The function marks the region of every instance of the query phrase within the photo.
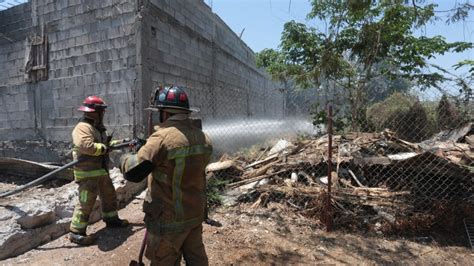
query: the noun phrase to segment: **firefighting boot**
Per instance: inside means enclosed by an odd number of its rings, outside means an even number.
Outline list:
[[[93,244],[95,241],[95,237],[86,235],[86,233],[78,233],[70,232],[69,237],[70,241],[79,245],[83,246],[87,246]]]
[[[106,222],[106,227],[109,228],[125,227],[129,225],[129,224],[128,220],[124,219],[120,219],[119,217],[112,217],[114,218],[110,218],[104,219],[105,224]]]

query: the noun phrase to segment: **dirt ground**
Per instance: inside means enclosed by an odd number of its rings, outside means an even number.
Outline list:
[[[361,235],[338,232],[326,233],[316,224],[307,219],[288,212],[277,205],[273,205],[266,209],[255,209],[245,206],[217,210],[212,217],[222,223],[223,227],[204,226],[204,240],[211,265],[232,265],[249,264],[253,265],[322,264],[419,264],[427,265],[444,264],[474,265],[474,252],[465,247],[453,246],[441,246],[433,241],[426,244],[426,240],[386,239],[379,237],[366,237]],[[98,239],[96,245],[83,247],[70,243],[66,235],[17,257],[0,261],[0,265],[127,265],[133,259],[137,259],[140,246],[144,232],[143,227],[141,207],[142,201],[137,199],[119,212],[120,216],[128,219],[133,224],[127,228],[105,230],[103,221],[89,227],[89,233],[95,233]]]

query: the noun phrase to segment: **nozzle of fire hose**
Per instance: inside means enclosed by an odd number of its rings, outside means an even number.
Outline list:
[[[119,144],[109,146],[110,149],[113,150],[117,150],[123,148],[128,148],[126,147],[134,148],[135,151],[138,151],[146,142],[147,141],[139,138],[136,138],[128,141],[125,141]]]
[[[146,144],[146,140],[144,139],[139,138],[135,138],[134,141],[136,142],[135,147],[136,151],[138,151],[142,146]]]

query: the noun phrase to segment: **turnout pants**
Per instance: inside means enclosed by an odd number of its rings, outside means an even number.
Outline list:
[[[79,198],[74,211],[70,226],[70,231],[76,233],[86,233],[89,217],[93,209],[97,196],[100,197],[102,212],[102,218],[106,220],[117,217],[117,199],[115,189],[109,176],[105,175],[106,176],[92,177],[86,180],[76,181],[79,186]]]
[[[183,256],[187,265],[208,265],[208,260],[202,238],[202,224],[196,227],[188,230],[183,233],[175,234],[171,234],[157,235],[148,231],[147,246],[145,256],[151,261],[151,265],[180,265],[181,257]]]

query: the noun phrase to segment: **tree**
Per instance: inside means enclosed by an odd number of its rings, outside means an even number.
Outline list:
[[[421,103],[417,100],[410,108],[408,112],[401,117],[404,117],[398,121],[401,126],[397,131],[400,137],[409,141],[418,142],[424,140],[429,134],[429,121],[425,110]]]
[[[284,74],[285,78],[292,78],[300,87],[316,87],[323,86],[327,95],[341,89],[347,99],[350,109],[349,116],[353,130],[360,130],[368,103],[370,82],[382,76],[392,80],[402,78],[410,81],[421,87],[437,86],[446,78],[438,72],[431,72],[427,60],[438,54],[449,52],[461,52],[472,47],[472,43],[460,42],[449,43],[441,36],[427,37],[414,35],[414,30],[425,25],[435,18],[434,13],[435,4],[424,5],[422,0],[413,0],[409,5],[403,0],[350,0],[344,1],[322,0],[311,0],[312,8],[307,18],[327,25],[326,29],[316,28],[292,21],[286,23],[281,38],[280,51],[275,51],[277,63],[265,62]]]
[[[443,95],[438,105],[436,110],[437,112],[437,116],[438,124],[439,128],[443,130],[450,129],[457,127],[461,123],[461,119],[457,110],[455,106],[449,102],[447,95]]]
[[[272,49],[265,49],[260,52],[256,54],[256,65],[259,67],[263,67],[271,74],[273,79],[282,82],[287,82],[291,77],[286,73],[289,66],[286,65],[284,55],[279,51]]]
[[[287,64],[284,55],[279,51],[272,49],[265,49],[256,54],[256,66],[265,68],[271,75],[273,80],[279,82],[283,85],[282,92],[285,98],[285,110],[291,110],[291,115],[307,114],[316,100],[316,95],[311,95],[311,91],[304,91],[295,85],[294,78],[291,73],[294,72],[293,68],[299,68],[299,66]]]
[[[454,6],[452,10],[438,11],[439,12],[447,12],[452,14],[449,14],[446,23],[454,23],[460,21],[465,21],[468,16],[469,16],[469,12],[474,9],[474,5],[470,4],[468,0],[467,1],[462,3],[457,1],[454,1]]]
[[[449,105],[451,109],[455,109],[458,114],[459,119],[454,122],[462,123],[474,119],[474,105],[473,107],[474,93],[472,87],[474,80],[474,60],[463,60],[453,66],[456,70],[460,68],[468,67],[469,69],[464,74],[455,74],[439,66],[435,66],[439,71],[445,74],[445,77],[448,82],[446,82],[448,86],[458,88],[458,94],[453,90],[449,91],[441,90],[443,97],[440,102],[442,108]],[[454,104],[448,101],[448,96],[453,100]],[[456,126],[451,123],[451,127]]]

